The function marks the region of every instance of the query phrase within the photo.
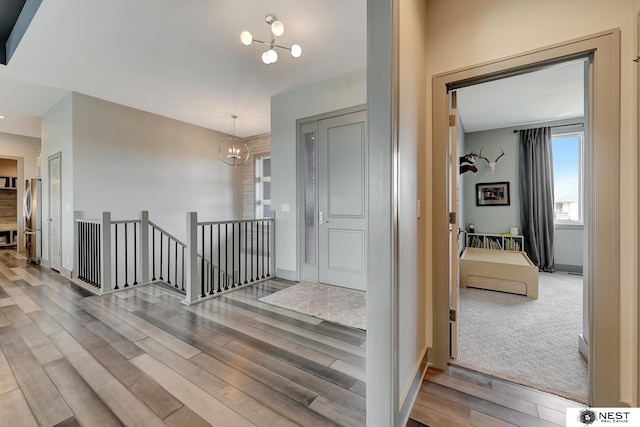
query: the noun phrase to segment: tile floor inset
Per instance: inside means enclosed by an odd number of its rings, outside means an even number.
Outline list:
[[[366,292],[316,283],[303,282],[261,298],[260,301],[305,314],[360,329],[366,330],[367,315],[366,302]]]

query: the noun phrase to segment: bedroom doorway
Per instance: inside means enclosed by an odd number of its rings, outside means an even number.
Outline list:
[[[456,213],[457,223],[451,224],[451,307],[457,315],[451,316],[451,364],[564,397],[577,402],[587,403],[588,381],[586,362],[578,351],[578,337],[583,335],[583,318],[587,314],[588,292],[584,292],[582,244],[585,240],[582,214],[582,182],[588,181],[583,152],[588,152],[588,140],[583,137],[585,102],[586,60],[570,61],[539,70],[451,91],[450,149],[454,173],[448,173],[451,189],[450,210]],[[554,178],[550,185],[555,195],[550,207],[554,213],[548,218],[550,231],[554,231],[555,273],[538,273],[534,268],[518,265],[530,262],[520,253],[529,249],[529,236],[523,237],[520,215],[520,190],[519,143],[521,129],[550,127]],[[478,203],[477,187],[506,189],[504,205],[492,199]],[[478,265],[478,261],[467,259],[490,255],[501,258]],[[511,258],[516,263],[503,268],[500,264]],[[462,261],[459,275],[457,262],[464,252],[466,259]],[[466,166],[459,170],[458,159],[464,159]],[[453,284],[467,285],[462,290]]]
[[[600,171],[598,181],[592,176],[585,177],[585,226],[589,231],[585,252],[585,276],[589,298],[588,320],[585,335],[589,344],[589,390],[588,403],[593,406],[614,406],[618,404],[619,382],[619,324],[607,320],[606,313],[617,312],[619,305],[619,273],[616,262],[619,252],[617,241],[619,230],[618,158],[619,148],[619,90],[617,85],[619,30],[607,32],[469,68],[435,76],[433,80],[434,96],[434,158],[443,160],[434,162],[434,223],[439,224],[448,223],[447,158],[447,142],[449,106],[448,94],[452,91],[478,83],[496,81],[502,78],[530,72],[573,60],[588,58],[588,84],[590,96],[585,111],[585,128],[590,142],[586,159],[587,169]],[[438,252],[436,248],[447,247],[450,240],[450,229],[435,227],[434,232],[434,260],[435,340],[435,367],[445,368],[448,364],[451,345],[450,324],[451,286],[454,274],[449,270],[448,254]]]

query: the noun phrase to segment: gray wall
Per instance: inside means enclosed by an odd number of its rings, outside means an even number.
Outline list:
[[[518,163],[519,153],[519,135],[513,130],[548,125],[581,122],[582,118],[576,118],[543,124],[527,125],[476,132],[470,132],[465,135],[464,152],[479,152],[482,148],[482,155],[492,161],[504,150],[505,156],[498,161],[494,175],[492,175],[487,164],[484,160],[477,160],[478,173],[468,172],[462,175],[464,181],[462,186],[463,192],[461,199],[463,203],[461,227],[467,228],[470,223],[475,224],[475,231],[481,233],[502,233],[509,232],[510,227],[517,227],[521,230],[520,220],[519,175]],[[581,271],[583,264],[583,226],[556,226],[555,245],[555,262],[558,268]],[[477,183],[498,182],[509,181],[511,199],[510,206],[476,206],[475,193],[475,187]]]
[[[224,220],[241,218],[241,168],[234,168],[223,163],[218,156],[218,144],[228,135],[207,129],[73,92],[64,98],[44,115],[42,124],[43,204],[43,217],[48,218],[48,157],[58,152],[62,152],[62,264],[66,274],[73,269],[73,210],[84,211],[87,218],[99,218],[101,211],[111,211],[113,220],[138,218],[140,210],[148,210],[151,220],[183,241],[186,235],[186,211],[198,211],[200,220]],[[46,221],[43,233],[43,258],[48,261],[48,229]]]
[[[341,75],[300,88],[273,96],[271,100],[271,142],[272,164],[272,209],[277,212],[276,242],[276,266],[278,276],[292,280],[298,280],[300,276],[297,263],[297,198],[296,173],[297,169],[296,146],[296,120],[355,106],[366,104],[366,70],[358,70]]]

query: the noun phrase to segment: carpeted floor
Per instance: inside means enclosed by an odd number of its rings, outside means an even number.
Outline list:
[[[365,292],[327,285],[314,283],[302,282],[262,298],[260,301],[330,321],[359,329],[366,330],[367,314]]]
[[[539,286],[539,299],[533,300],[522,296],[472,288],[461,289],[459,312],[459,322],[458,357],[453,364],[567,398],[582,403],[587,403],[588,385],[587,366],[578,352],[578,336],[582,331],[582,277],[561,272],[551,273],[540,273]]]

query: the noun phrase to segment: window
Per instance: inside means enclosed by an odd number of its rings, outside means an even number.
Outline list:
[[[583,221],[582,210],[582,189],[583,175],[582,170],[583,132],[553,135],[552,140],[554,186],[554,216],[556,224],[570,224],[581,225]]]
[[[271,215],[271,160],[270,156],[256,157],[256,163],[255,167],[256,175],[256,218],[269,218]]]

